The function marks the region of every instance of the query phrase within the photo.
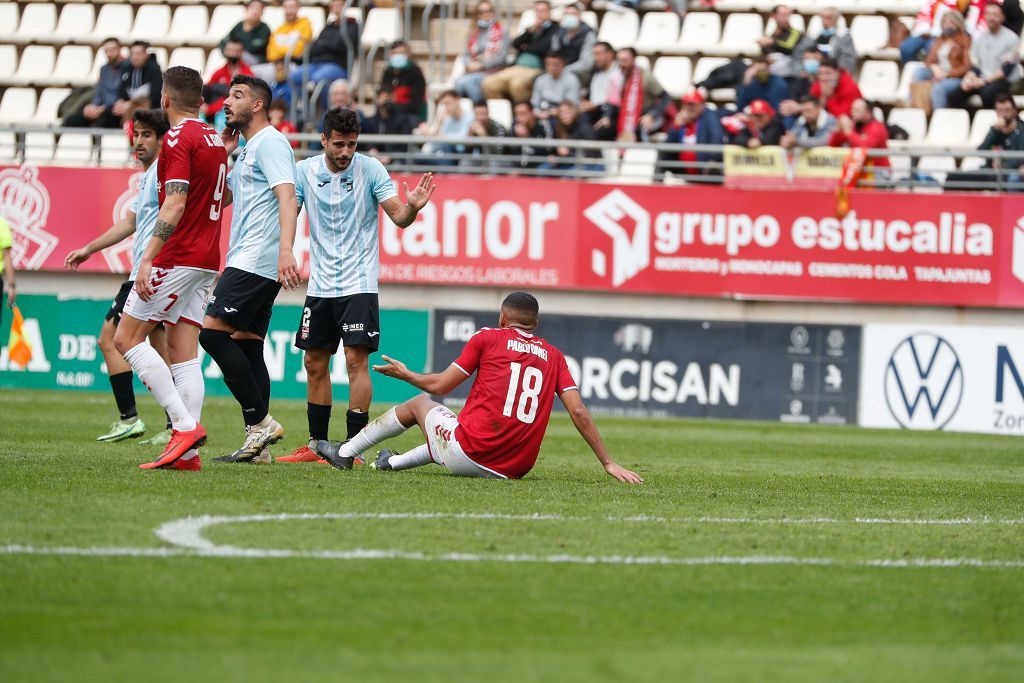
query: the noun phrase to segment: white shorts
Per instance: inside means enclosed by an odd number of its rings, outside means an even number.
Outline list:
[[[459,424],[457,415],[445,406],[437,406],[428,412],[425,419],[425,429],[430,455],[435,462],[444,466],[452,475],[461,476],[495,479],[507,479],[507,477],[473,461],[464,451],[456,438],[455,431]]]
[[[217,274],[215,271],[187,267],[161,268],[153,267],[151,281],[155,292],[149,301],[141,300],[134,288],[130,291],[125,304],[123,313],[142,321],[167,323],[172,325],[182,321],[201,327],[208,299]]]

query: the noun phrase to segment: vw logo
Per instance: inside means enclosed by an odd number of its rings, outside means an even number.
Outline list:
[[[884,382],[885,393],[888,409],[895,420],[904,428],[927,429],[943,429],[955,415],[962,400],[964,385],[964,373],[959,357],[951,344],[939,336],[929,333],[918,333],[905,338],[895,348],[886,367]]]

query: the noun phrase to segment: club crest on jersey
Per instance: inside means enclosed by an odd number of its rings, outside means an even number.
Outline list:
[[[340,182],[342,189],[348,192],[353,192],[353,180],[350,178],[341,178]]]

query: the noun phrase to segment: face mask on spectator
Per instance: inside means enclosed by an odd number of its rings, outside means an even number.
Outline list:
[[[755,78],[758,82],[762,83],[766,83],[770,79],[771,73],[768,71],[762,71],[755,74]]]
[[[389,62],[388,62],[390,66],[396,69],[402,69],[409,65],[409,59],[407,55],[403,54],[396,54],[389,57]]]
[[[834,28],[825,28],[823,29],[822,30],[821,35],[828,37],[833,36],[836,32]]]
[[[484,30],[488,29],[492,25],[492,21],[482,20],[477,20],[477,24],[480,29]]]
[[[580,22],[579,16],[571,15],[567,15],[562,19],[561,23],[561,27],[569,31],[573,31],[579,28]]]
[[[810,75],[814,75],[817,74],[820,66],[820,62],[815,59],[804,59],[803,62],[803,67],[804,71]]]
[[[951,37],[957,34],[957,29],[952,27],[943,27],[942,32],[943,36]]]

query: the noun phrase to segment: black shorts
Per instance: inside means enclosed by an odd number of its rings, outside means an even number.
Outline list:
[[[274,302],[281,287],[279,282],[237,268],[227,267],[221,275],[216,285],[207,307],[206,314],[221,320],[239,331],[248,332],[264,338],[268,332]]]
[[[106,314],[104,320],[112,320],[115,328],[120,322],[127,298],[134,285],[134,281],[130,280],[122,283],[112,303],[110,308]]]
[[[333,354],[337,352],[340,343],[347,347],[360,346],[376,351],[379,347],[380,332],[378,295],[374,293],[328,298],[307,296],[299,328],[294,342],[299,349],[328,349]]]

